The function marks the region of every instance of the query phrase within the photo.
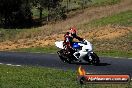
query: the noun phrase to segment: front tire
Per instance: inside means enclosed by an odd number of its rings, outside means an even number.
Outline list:
[[[94,65],[96,65],[100,63],[99,57],[98,57],[96,53],[95,54],[94,52],[90,54],[91,58],[92,58],[91,63]]]

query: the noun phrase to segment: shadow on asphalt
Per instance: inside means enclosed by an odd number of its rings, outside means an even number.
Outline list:
[[[82,65],[93,65],[93,64],[82,62],[75,62],[70,64]],[[100,63],[96,65],[93,66],[107,66],[112,64],[104,63]]]

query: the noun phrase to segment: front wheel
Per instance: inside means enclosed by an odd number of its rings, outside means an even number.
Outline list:
[[[95,65],[99,64],[100,62],[99,58],[96,53],[92,52],[94,53],[90,53],[91,59],[91,61],[90,62]]]

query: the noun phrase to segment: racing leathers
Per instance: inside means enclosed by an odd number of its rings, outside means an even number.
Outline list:
[[[73,35],[68,32],[64,35],[64,41],[63,46],[64,44],[64,49],[66,49],[69,53],[73,54],[75,52],[72,46],[73,40],[75,38],[79,40],[79,41],[83,41],[83,38],[81,38],[75,34]]]

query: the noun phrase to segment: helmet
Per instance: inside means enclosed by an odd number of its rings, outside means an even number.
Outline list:
[[[71,27],[70,30],[69,34],[70,33],[71,34],[75,34],[76,36],[76,28],[75,27]]]

